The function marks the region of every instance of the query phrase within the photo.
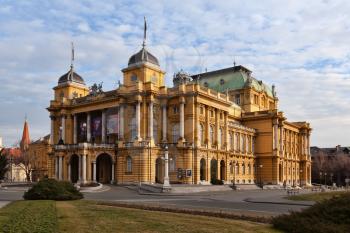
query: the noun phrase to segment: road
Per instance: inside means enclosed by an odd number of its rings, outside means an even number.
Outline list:
[[[208,193],[202,193],[182,195],[166,195],[158,194],[150,195],[140,194],[136,191],[123,186],[107,186],[103,192],[84,193],[85,199],[90,200],[96,200],[116,202],[124,202],[148,204],[153,204],[183,208],[213,210],[218,211],[222,210],[226,211],[264,213],[268,215],[277,215],[283,213],[287,213],[290,211],[298,211],[308,206],[283,199],[283,196],[285,196],[286,192],[282,190],[259,190],[231,191]],[[23,195],[23,190],[0,190],[0,202],[5,201],[21,200]]]

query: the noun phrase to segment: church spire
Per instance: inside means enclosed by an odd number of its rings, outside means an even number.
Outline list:
[[[25,119],[23,131],[22,138],[20,143],[20,147],[22,151],[26,151],[28,148],[30,143],[29,130],[27,119],[27,117],[25,117]]]

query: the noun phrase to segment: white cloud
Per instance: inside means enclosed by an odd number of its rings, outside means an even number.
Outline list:
[[[28,112],[33,139],[40,137],[49,131],[49,123],[48,114],[45,109],[52,95],[52,89],[60,76],[68,70],[70,59],[70,42],[74,40],[76,51],[75,68],[88,84],[103,81],[106,89],[112,89],[121,77],[121,69],[127,65],[128,58],[139,49],[142,41],[143,15],[147,17],[149,31],[147,45],[150,51],[159,58],[162,66],[167,72],[167,84],[171,85],[172,73],[182,68],[192,73],[232,66],[233,60],[253,70],[255,77],[271,85],[276,83],[281,108],[291,121],[308,120],[313,126],[313,145],[330,146],[349,143],[341,133],[350,130],[350,125],[347,117],[350,113],[350,108],[347,103],[350,96],[349,59],[348,39],[350,35],[350,3],[346,1],[289,1],[283,2],[271,0],[267,1],[193,1],[180,4],[176,1],[135,1],[129,2],[103,1],[65,1],[50,1],[22,2],[4,1],[0,7],[0,79],[1,83],[0,106],[7,110],[8,114],[0,114],[0,132],[6,144],[10,145],[20,137],[24,115]]]

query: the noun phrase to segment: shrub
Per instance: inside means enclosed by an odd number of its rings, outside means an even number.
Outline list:
[[[282,230],[285,232],[294,232],[296,233],[301,232],[305,233],[312,232],[324,233],[329,232],[349,232],[350,226],[350,192],[342,195],[335,197],[331,199],[316,203],[316,204],[300,212],[292,212],[288,215],[282,215],[274,218],[272,222],[275,228]]]
[[[29,200],[75,200],[83,198],[83,194],[76,189],[70,182],[62,181],[58,181],[54,179],[43,179],[36,184],[23,195],[24,199]]]

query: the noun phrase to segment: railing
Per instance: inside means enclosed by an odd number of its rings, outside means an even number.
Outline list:
[[[72,144],[58,145],[54,145],[55,150],[71,150],[88,149],[88,148],[95,149],[114,149],[115,147],[115,145],[113,144],[106,144],[84,143],[80,143],[78,144]]]

